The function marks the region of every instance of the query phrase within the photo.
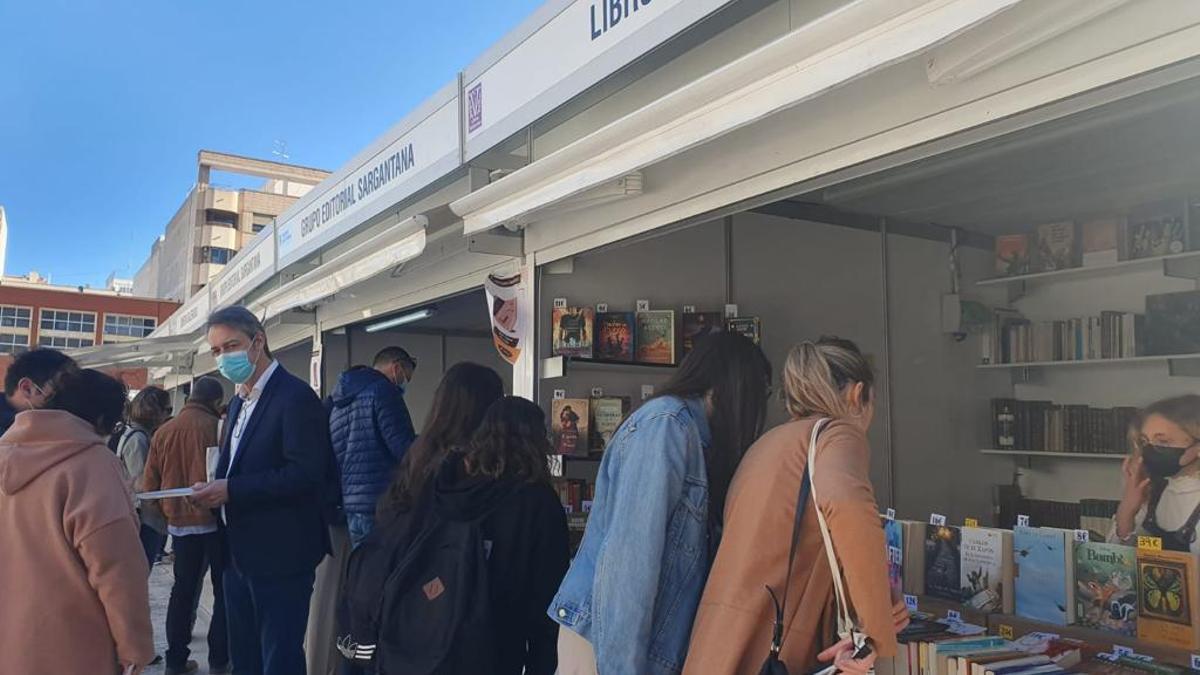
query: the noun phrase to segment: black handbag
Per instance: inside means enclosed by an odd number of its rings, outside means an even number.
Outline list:
[[[830,420],[821,418],[814,426],[808,449],[808,459],[799,491],[795,512],[788,559],[787,573],[781,599],[770,586],[766,586],[775,610],[775,617],[770,652],[759,671],[759,675],[790,675],[786,664],[779,658],[786,633],[784,621],[793,566],[803,518],[810,498],[814,500],[811,473],[814,468],[815,450],[820,433]],[[870,652],[865,636],[855,629],[849,614],[841,581],[840,567],[837,562],[823,515],[818,510],[817,515],[832,573],[838,610],[838,632],[841,637],[852,637],[856,648],[855,658],[861,658]],[[817,671],[821,675],[836,672],[834,665]]]

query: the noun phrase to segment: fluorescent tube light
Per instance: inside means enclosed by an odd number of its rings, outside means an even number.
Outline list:
[[[365,326],[365,332],[372,333],[416,322],[432,317],[436,312],[436,308],[430,308],[423,309]]]

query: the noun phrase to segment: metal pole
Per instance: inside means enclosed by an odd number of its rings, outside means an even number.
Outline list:
[[[882,418],[884,425],[886,450],[884,454],[887,484],[887,502],[895,508],[895,484],[896,480],[894,454],[893,397],[894,391],[892,373],[890,302],[890,287],[889,283],[890,269],[888,246],[888,223],[886,218],[880,218],[880,233],[881,253],[883,341],[883,373],[885,384],[884,409]]]
[[[733,216],[727,216],[723,219],[724,231],[724,246],[725,304],[733,304],[733,281],[732,277],[733,261],[732,245],[733,239]]]

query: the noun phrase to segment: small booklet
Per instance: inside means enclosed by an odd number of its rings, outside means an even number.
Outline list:
[[[190,487],[186,487],[146,492],[135,493],[135,497],[140,500],[157,500],[190,496],[194,494],[194,490]]]

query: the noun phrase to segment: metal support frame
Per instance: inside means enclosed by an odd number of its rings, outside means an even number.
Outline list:
[[[890,297],[890,287],[889,283],[890,265],[888,246],[889,222],[887,218],[879,218],[878,223],[878,230],[880,234],[881,256],[881,282],[883,334],[883,366],[884,380],[886,384],[885,407],[882,418],[885,426],[886,451],[884,455],[885,461],[885,474],[887,478],[887,493],[885,503],[895,504],[896,496],[895,486],[896,477],[894,456],[895,452],[893,414],[894,410],[893,399],[894,392],[891,354],[892,344],[891,334]]]

